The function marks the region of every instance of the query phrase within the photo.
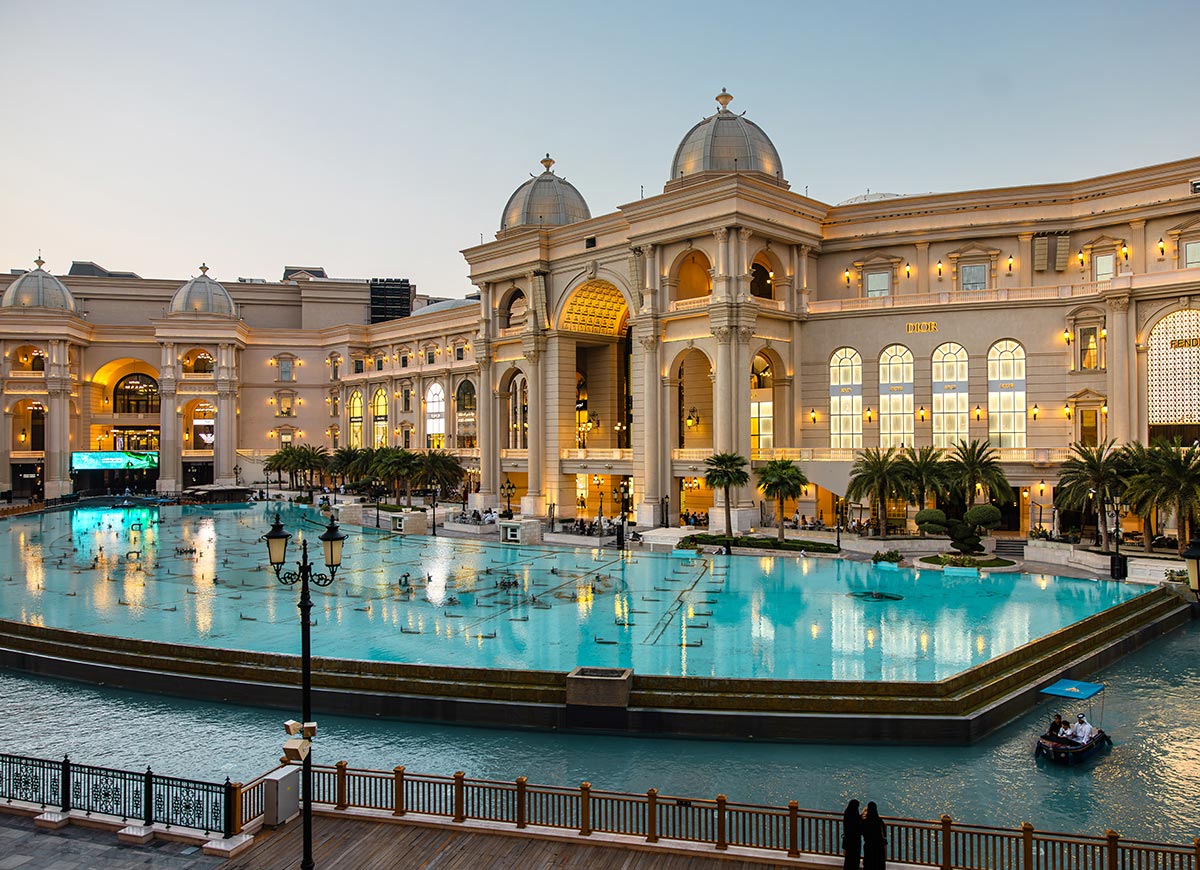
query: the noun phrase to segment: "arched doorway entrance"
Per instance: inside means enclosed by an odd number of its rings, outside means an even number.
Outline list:
[[[1184,309],[1170,313],[1157,322],[1149,333],[1147,357],[1147,404],[1150,441],[1179,438],[1187,445],[1200,438],[1200,309]]]

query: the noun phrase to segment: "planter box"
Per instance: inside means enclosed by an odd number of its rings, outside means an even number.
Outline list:
[[[897,563],[885,561],[881,561],[879,562],[874,562],[873,565],[877,570],[890,571],[897,571],[900,567]]]

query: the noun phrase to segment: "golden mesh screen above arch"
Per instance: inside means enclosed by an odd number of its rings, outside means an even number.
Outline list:
[[[567,331],[607,335],[617,335],[628,316],[628,308],[623,297],[617,287],[607,281],[593,280],[582,285],[573,292],[565,304],[560,329]]]

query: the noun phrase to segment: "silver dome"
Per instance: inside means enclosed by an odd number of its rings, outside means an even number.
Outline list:
[[[42,269],[44,262],[40,257],[35,262],[36,268],[18,277],[5,291],[0,301],[0,308],[17,308],[26,307],[60,309],[77,313],[77,306],[72,294],[59,279]]]
[[[511,196],[502,212],[501,231],[524,226],[562,226],[590,219],[590,211],[583,197],[573,185],[553,173],[551,169],[555,161],[548,154],[540,161],[545,168],[544,172],[521,185]]]
[[[171,300],[170,314],[186,313],[191,314],[213,314],[232,317],[235,313],[233,301],[223,286],[207,276],[208,266],[201,264],[201,274],[182,285]]]
[[[682,177],[701,172],[761,172],[783,183],[782,163],[776,148],[763,130],[743,116],[726,109],[733,97],[724,88],[716,98],[720,106],[718,112],[702,120],[687,133],[676,150],[669,180],[676,181]]]

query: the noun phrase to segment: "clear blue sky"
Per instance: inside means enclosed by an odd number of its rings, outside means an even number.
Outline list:
[[[506,199],[549,150],[597,215],[663,187],[677,142],[693,123],[716,109],[713,97],[721,87],[774,139],[793,189],[832,203],[866,191],[954,190],[1073,179],[1196,155],[1200,150],[1200,114],[1195,110],[1200,3],[1026,2],[995,3],[603,2],[338,3],[0,0],[0,99],[6,123],[0,139],[0,268],[28,267],[40,247],[52,271],[65,272],[73,258],[151,277],[187,278],[204,259],[220,281],[249,276],[279,279],[284,264],[323,265],[334,277],[407,276],[434,295],[460,296],[471,289],[459,250],[493,236]]]

